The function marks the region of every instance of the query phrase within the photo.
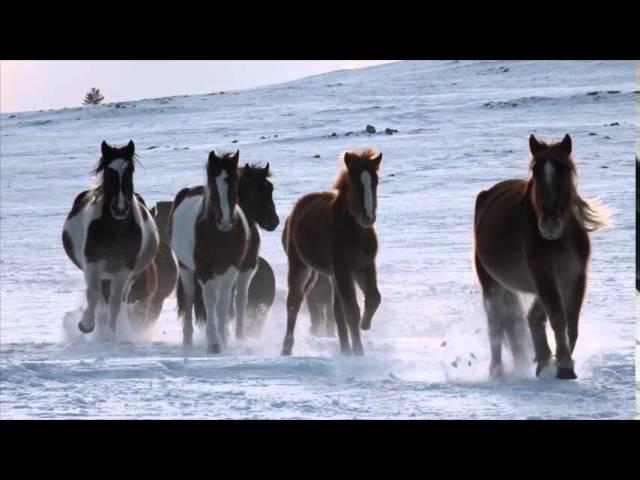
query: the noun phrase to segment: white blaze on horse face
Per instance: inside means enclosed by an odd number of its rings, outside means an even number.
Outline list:
[[[553,174],[554,176],[555,171],[554,167],[551,161],[547,160],[545,164],[544,169],[545,180],[547,184],[548,188],[552,186]]]
[[[367,171],[363,171],[361,174],[361,180],[363,185],[364,193],[364,206],[366,215],[370,218],[373,218],[373,202],[372,181],[370,173]]]
[[[220,174],[216,178],[216,185],[218,192],[219,199],[222,216],[221,222],[227,224],[231,223],[230,213],[230,209],[228,197],[228,185],[226,181],[228,175],[226,171],[222,170]]]
[[[124,195],[122,189],[122,179],[125,171],[128,166],[128,162],[123,159],[116,159],[109,163],[108,168],[109,168],[117,172],[119,179],[119,190],[117,200],[117,206],[120,210],[124,210],[125,206],[125,200]]]

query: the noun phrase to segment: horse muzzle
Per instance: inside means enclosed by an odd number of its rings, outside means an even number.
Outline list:
[[[130,207],[129,205],[125,205],[125,206],[121,208],[116,204],[112,204],[111,207],[111,213],[114,219],[118,220],[122,220],[127,218],[129,215],[130,211]]]
[[[564,227],[564,221],[556,219],[544,219],[540,218],[538,222],[538,229],[542,237],[546,240],[558,240],[562,235]]]
[[[218,221],[217,224],[219,230],[225,232],[227,232],[231,230],[233,226],[233,221],[231,220],[229,221]]]
[[[372,228],[376,220],[376,217],[374,213],[374,215],[362,214],[359,219],[359,221],[360,225],[364,228]]]
[[[269,218],[265,223],[264,228],[268,231],[274,231],[278,226],[280,222],[279,221],[279,217],[275,214]]]

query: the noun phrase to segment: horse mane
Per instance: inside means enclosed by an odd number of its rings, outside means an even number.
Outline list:
[[[576,165],[573,153],[569,154],[569,155],[560,149],[559,146],[561,142],[555,142],[548,144],[545,142],[538,139],[538,142],[545,147],[546,147],[542,154],[538,155],[531,155],[529,167],[531,170],[540,156],[550,157],[567,168],[575,175],[576,173]]]
[[[340,155],[340,159],[342,166],[337,175],[332,186],[333,189],[340,191],[344,191],[348,184],[348,170],[344,164],[344,158],[346,153],[348,153],[354,157],[359,157],[363,161],[371,161],[379,155],[379,152],[372,148],[368,147],[359,152],[352,151],[344,152]]]
[[[95,201],[103,192],[104,171],[112,159],[108,159],[101,155],[96,165],[91,171],[91,172],[95,177],[94,185],[90,189],[90,194]],[[137,154],[134,153],[131,157],[121,157],[121,158],[130,162],[132,167],[132,172],[135,172],[135,168],[136,164],[142,165]]]
[[[222,168],[226,170],[230,170],[233,163],[233,157],[235,156],[235,152],[224,152],[219,154],[215,151],[216,161]],[[210,155],[208,159],[206,168],[207,172],[207,177],[209,177],[213,169],[214,158]]]
[[[609,213],[607,208],[597,199],[584,200],[576,191],[574,208],[575,218],[587,232],[594,232],[608,226],[609,224]]]
[[[575,218],[584,229],[588,232],[593,232],[609,226],[609,213],[606,207],[597,199],[584,200],[577,191],[577,172],[575,160],[573,154],[567,154],[558,148],[559,142],[548,144],[542,141],[538,140],[543,145],[547,147],[542,155],[531,156],[529,168],[533,168],[538,157],[542,156],[549,157],[563,165],[570,170],[575,201],[573,208]]]

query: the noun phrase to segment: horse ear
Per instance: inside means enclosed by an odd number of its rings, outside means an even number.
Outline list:
[[[106,141],[103,140],[102,144],[101,145],[101,152],[103,156],[106,156],[110,149],[110,148]]]
[[[209,153],[208,161],[211,162],[212,162],[218,159],[217,154],[216,156],[215,150]]]
[[[150,213],[153,218],[156,218],[156,213],[157,215],[156,208],[155,206],[150,209]]]
[[[269,172],[269,167],[270,165],[268,161],[264,169],[264,171],[267,175]]]
[[[373,162],[375,166],[376,170],[380,168],[379,167],[381,163],[382,157],[382,153],[378,153],[378,155],[372,159]]]
[[[133,141],[131,139],[130,141],[127,145],[125,151],[128,158],[132,158],[135,152],[135,146]]]
[[[352,153],[353,152],[346,151],[344,154],[344,162],[347,168],[351,169],[354,164],[354,157]]]
[[[530,151],[532,155],[536,156],[535,155],[544,148],[543,144],[536,138],[534,134],[531,134],[529,140]]]
[[[236,168],[237,168],[239,160],[239,151],[238,149],[234,155],[233,154],[232,161],[235,169]]]
[[[559,148],[568,155],[570,155],[572,151],[572,140],[569,134],[566,134],[565,136],[559,145]]]

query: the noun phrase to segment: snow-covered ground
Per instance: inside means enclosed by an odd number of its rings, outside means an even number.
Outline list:
[[[634,262],[634,154],[638,122],[636,111],[638,88],[635,62],[489,62],[449,61],[445,62],[404,62],[359,70],[337,72],[280,85],[222,94],[154,99],[95,107],[1,115],[0,176],[0,418],[632,418],[636,416]],[[135,175],[136,188],[149,203],[171,199],[180,188],[203,182],[206,155],[211,148],[240,149],[241,161],[270,162],[274,174],[275,202],[283,220],[299,195],[331,187],[341,149],[374,146],[384,153],[378,203],[379,281],[384,300],[369,332],[364,332],[365,358],[340,358],[336,339],[311,338],[306,308],[299,318],[293,358],[279,357],[285,326],[286,259],[280,245],[281,225],[275,233],[263,233],[263,256],[273,264],[277,279],[277,297],[262,338],[234,344],[222,356],[205,356],[202,331],[194,347],[184,350],[173,297],[168,300],[159,322],[145,335],[132,334],[123,324],[116,344],[82,337],[75,327],[83,300],[83,276],[66,257],[61,242],[61,228],[75,195],[88,186],[102,139],[120,145],[133,138],[142,163]],[[486,322],[471,264],[472,215],[476,193],[502,179],[527,176],[529,133],[551,140],[572,134],[579,173],[579,190],[587,197],[599,196],[612,212],[613,227],[593,235],[593,256],[575,356],[578,381],[534,378],[532,370],[526,378],[510,374],[500,381],[489,380]],[[368,123],[379,129],[373,136],[362,133]],[[394,136],[383,133],[387,127],[399,130]]]

